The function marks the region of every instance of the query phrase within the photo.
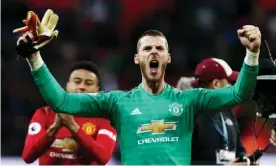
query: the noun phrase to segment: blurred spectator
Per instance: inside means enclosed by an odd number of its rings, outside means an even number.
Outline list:
[[[188,90],[193,88],[193,87],[192,85],[195,80],[195,78],[193,77],[181,77],[177,83],[176,89],[177,88],[181,90]]]

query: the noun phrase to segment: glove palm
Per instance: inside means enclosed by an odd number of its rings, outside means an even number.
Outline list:
[[[44,15],[41,22],[40,21],[38,17],[34,12],[30,11],[27,14],[26,20],[23,20],[26,26],[13,30],[13,33],[24,33],[28,31],[29,31],[33,34],[34,38],[25,43],[20,42],[16,49],[18,54],[25,57],[29,56],[33,53],[39,50],[43,47],[45,46],[51,41],[58,36],[58,32],[55,28],[58,22],[59,16],[50,9],[48,9]]]

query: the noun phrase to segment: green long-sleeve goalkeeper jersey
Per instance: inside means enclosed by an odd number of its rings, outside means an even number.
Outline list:
[[[253,93],[257,75],[258,66],[249,66],[244,63],[235,86],[214,90],[200,89],[196,89],[185,91],[180,91],[166,84],[162,92],[158,94],[149,94],[143,89],[141,85],[130,91],[115,91],[101,92],[97,94],[84,94],[68,93],[64,90],[60,86],[48,70],[45,64],[38,70],[32,72],[37,85],[47,103],[57,112],[70,114],[79,116],[102,117],[110,119],[117,131],[121,148],[122,164],[129,164],[145,165],[150,164],[158,165],[162,164],[171,165],[183,165],[190,164],[191,154],[191,140],[195,113],[208,112],[214,112],[226,107],[230,108],[246,100],[250,100]]]

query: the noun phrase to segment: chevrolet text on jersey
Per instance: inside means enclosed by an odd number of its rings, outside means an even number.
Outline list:
[[[139,140],[138,139],[138,143],[139,145],[144,144],[156,143],[163,142],[178,142],[179,138],[180,137],[161,137],[157,138],[147,138]]]
[[[76,159],[76,156],[73,154],[66,154],[62,153],[50,152],[49,156],[50,154],[50,157],[62,158],[69,159]]]

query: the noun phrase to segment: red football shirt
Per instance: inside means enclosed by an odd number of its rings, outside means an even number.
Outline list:
[[[95,118],[73,117],[80,127],[80,128],[76,135],[72,135],[72,133],[65,127],[61,127],[54,137],[49,136],[46,131],[54,122],[56,113],[52,111],[50,107],[42,107],[37,110],[31,120],[28,131],[22,156],[23,160],[28,163],[32,163],[39,158],[39,165],[66,165],[77,164],[75,165],[91,164],[95,165],[96,164],[104,165],[108,162],[112,155],[115,145],[117,134],[115,130],[107,119],[99,118]]]

